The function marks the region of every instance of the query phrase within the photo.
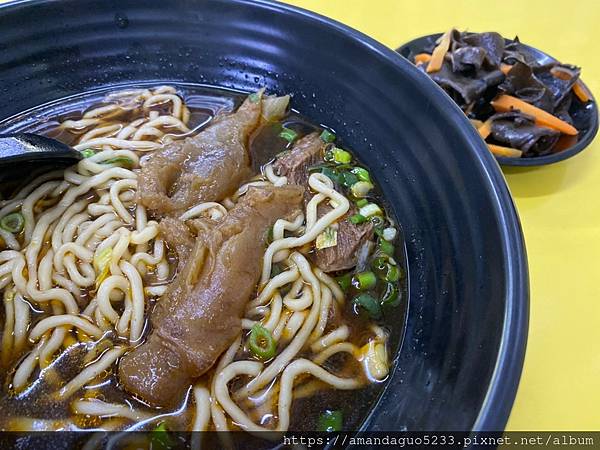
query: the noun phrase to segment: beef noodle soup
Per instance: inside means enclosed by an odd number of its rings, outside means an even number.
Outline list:
[[[405,273],[402,237],[369,171],[338,140],[332,130],[314,126],[290,109],[290,98],[271,96],[262,91],[248,95],[204,88],[150,86],[74,98],[5,121],[4,129],[44,133],[71,145],[84,156],[76,166],[36,176],[0,201],[0,291],[3,299],[1,357],[0,430],[242,430],[246,432],[355,429],[371,407],[391,369],[402,326]]]

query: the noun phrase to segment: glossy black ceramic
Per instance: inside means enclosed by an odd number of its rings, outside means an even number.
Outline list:
[[[42,103],[103,86],[149,80],[198,82],[250,91],[264,85],[272,92],[293,94],[293,106],[312,120],[330,125],[373,171],[406,235],[410,285],[409,306],[404,342],[394,358],[394,369],[382,397],[362,426],[368,430],[499,430],[505,426],[516,392],[525,353],[528,311],[528,277],[524,245],[518,218],[498,165],[462,113],[429,78],[389,49],[358,32],[329,19],[296,8],[267,2],[200,0],[65,0],[9,3],[0,7],[0,73],[2,96],[0,119]]]
[[[579,132],[576,143],[564,150],[544,156],[525,158],[513,158],[496,156],[497,161],[502,165],[511,166],[536,166],[552,164],[569,158],[579,153],[590,145],[597,133],[599,124],[598,109],[596,101],[592,98],[590,102],[584,103],[574,100],[569,111],[573,120],[573,124]],[[414,62],[414,56],[422,52],[426,48],[430,48],[441,35],[440,33],[420,37],[400,46],[396,51],[409,60]],[[558,60],[536,48],[523,44],[527,48],[530,54],[534,56],[541,65],[552,63]],[[508,44],[512,40],[504,39]],[[589,88],[584,84],[589,93]]]

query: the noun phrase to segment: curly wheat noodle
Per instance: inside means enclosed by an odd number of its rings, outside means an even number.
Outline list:
[[[58,391],[57,396],[60,398],[67,398],[74,394],[81,388],[98,376],[104,371],[109,369],[116,360],[124,353],[125,349],[124,347],[116,347],[105,352],[98,361],[89,365],[74,378],[62,388]]]
[[[121,267],[129,281],[132,298],[132,308],[130,332],[130,343],[135,344],[141,339],[144,325],[144,306],[145,302],[144,298],[143,283],[139,273],[132,264],[122,260]]]
[[[224,354],[220,358],[216,367],[214,370],[214,374],[211,380],[210,394],[211,396],[211,403],[210,407],[211,411],[211,417],[216,430],[217,431],[228,431],[228,427],[226,418],[216,399],[216,394],[215,389],[216,381],[220,376],[223,369],[232,362],[241,344],[242,338],[240,334],[235,340]]]
[[[219,203],[215,202],[204,202],[193,207],[184,213],[180,216],[180,220],[186,220],[194,218],[200,216],[204,212],[210,212],[210,219],[217,220],[223,217],[228,213],[224,206]]]
[[[303,279],[311,286],[313,299],[313,303],[307,318],[298,332],[286,348],[255,378],[250,381],[246,386],[236,393],[236,398],[246,397],[263,387],[276,377],[303,347],[306,343],[310,334],[316,325],[320,309],[321,297],[321,291],[319,281],[313,273],[309,263],[304,256],[295,252],[289,257],[294,261],[298,268]]]
[[[12,350],[14,339],[15,312],[14,303],[14,291],[10,290],[5,290],[3,297],[5,312],[4,328],[2,338],[2,365],[6,366],[9,362],[12,356]]]
[[[323,174],[314,173],[309,176],[309,183],[310,187],[320,193],[312,198],[307,207],[307,230],[301,237],[290,237],[277,240],[271,243],[264,254],[263,261],[263,268],[261,280],[261,285],[266,284],[270,276],[273,257],[279,250],[299,247],[313,241],[323,231],[334,222],[345,214],[349,208],[349,202],[347,198],[333,189],[333,185],[331,180]],[[329,197],[335,204],[334,208],[316,221],[312,227],[308,228],[308,216],[312,208],[316,211],[316,198],[325,198],[318,195]]]

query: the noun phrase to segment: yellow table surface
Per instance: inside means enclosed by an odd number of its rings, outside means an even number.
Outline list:
[[[532,169],[503,169],[515,200],[524,230],[528,254],[531,286],[530,328],[524,371],[507,430],[600,430],[600,258],[600,137],[580,155],[558,164]],[[452,27],[474,31],[498,31],[508,38],[518,34],[522,41],[544,50],[558,59],[583,67],[582,77],[590,89],[600,98],[600,0],[488,0],[292,0],[291,3],[336,19],[365,33],[393,48],[421,35],[444,31]]]

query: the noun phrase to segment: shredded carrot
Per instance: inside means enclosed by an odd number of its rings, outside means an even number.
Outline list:
[[[517,158],[521,157],[523,152],[520,150],[508,147],[501,146],[492,144],[488,144],[489,149],[494,155],[499,156],[506,157]]]
[[[416,64],[418,65],[426,63],[430,61],[431,59],[431,55],[426,53],[421,53],[419,54],[418,54],[414,57],[415,63]]]
[[[431,59],[426,69],[427,73],[436,72],[440,70],[443,64],[444,58],[450,47],[452,30],[448,30],[442,37],[439,43],[435,48],[431,56]]]
[[[579,100],[585,103],[591,100],[592,98],[590,93],[580,80],[577,80],[572,89],[574,94],[579,98]]]
[[[482,123],[482,124],[479,128],[478,126],[478,131],[484,141],[490,134],[491,132],[492,119],[489,119]]]
[[[483,122],[479,120],[473,119],[469,119],[470,123],[477,129],[479,129],[483,124]]]
[[[513,66],[509,64],[502,63],[500,67],[500,69],[502,72],[502,73],[506,75],[511,70]]]
[[[550,69],[550,71],[553,76],[562,80],[568,80],[572,78],[572,75],[568,72],[557,67],[554,67]]]
[[[577,135],[578,131],[573,126],[550,114],[543,110],[515,97],[505,94],[503,94],[494,99],[491,103],[495,110],[499,112],[507,112],[513,110],[518,110],[535,118],[535,122],[539,125],[555,129],[567,135]]]
[[[573,93],[579,98],[579,100],[585,103],[592,99],[591,94],[583,84],[579,78],[574,84],[572,88]],[[573,76],[568,72],[554,66],[551,70],[552,75],[560,79],[565,80],[570,80]]]

